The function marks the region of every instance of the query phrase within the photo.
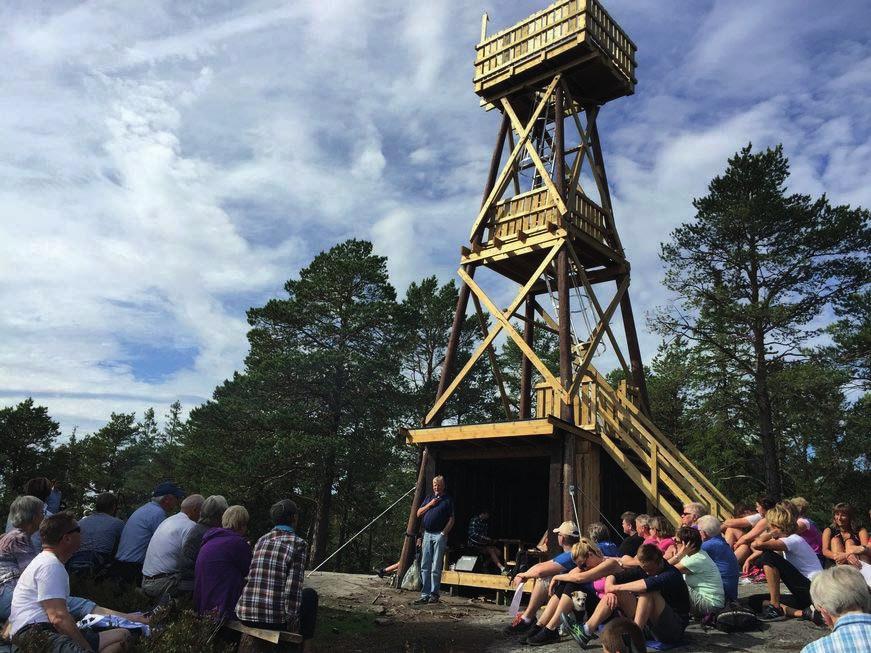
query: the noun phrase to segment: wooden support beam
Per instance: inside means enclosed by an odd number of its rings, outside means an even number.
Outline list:
[[[610,326],[610,317],[606,322],[604,313],[583,266],[580,261],[573,247],[569,246],[569,251],[572,258],[582,284],[589,300],[597,314],[600,320],[605,322],[605,328],[613,349],[623,370],[629,375],[630,371],[627,366],[617,341]]]
[[[593,332],[587,350],[569,391],[569,396],[574,396],[578,389],[605,329],[612,316],[628,287],[628,275],[619,286],[616,293]]]
[[[539,436],[552,437],[556,428],[553,423],[545,418],[505,422],[462,425],[400,430],[410,444],[425,444],[442,443],[469,440],[481,440],[499,438],[537,437]]]
[[[547,367],[533,350],[528,347],[509,320],[510,315],[502,314],[480,287],[469,277],[461,269],[458,273],[483,303],[514,342],[538,370],[545,380],[552,384],[556,392],[565,398],[565,390]],[[528,291],[528,287],[523,287],[524,300]],[[557,246],[553,250],[560,250],[564,242]],[[512,315],[517,308],[512,304]],[[495,327],[491,334],[499,331]],[[488,339],[493,340],[488,333]]]
[[[523,419],[531,417],[532,392],[532,363],[526,356],[521,356],[520,381],[519,416]],[[525,303],[524,328],[523,335],[524,341],[531,350],[534,346],[534,313],[535,299],[531,296],[527,296]]]
[[[442,572],[441,584],[452,585],[488,589],[510,591],[514,592],[515,588],[506,576],[501,575],[446,570]],[[523,592],[531,592],[536,580],[529,580],[524,583],[523,588]]]
[[[524,144],[528,153],[544,183],[560,215],[564,215],[568,212],[564,199],[564,192],[560,192],[555,182],[560,178],[552,179],[549,172],[542,161],[534,145],[527,139]],[[502,98],[500,101],[505,112],[510,118],[513,126],[516,131],[521,131],[523,126],[507,98]],[[557,87],[555,91],[551,90],[554,95],[558,94],[562,95],[561,89]],[[561,183],[563,188],[565,184],[564,175]],[[559,165],[559,159],[557,159],[557,165]],[[559,153],[562,154],[562,148]]]
[[[513,419],[510,402],[506,391],[503,378],[493,346],[491,345],[487,347],[487,352],[493,371],[507,420]],[[472,296],[482,336],[486,337],[488,332],[487,323],[477,296]]]
[[[572,334],[570,306],[569,269],[569,241],[557,256],[557,274],[560,382],[562,389],[567,389],[571,383],[572,373]],[[565,162],[563,89],[559,86],[554,93],[554,139],[553,148],[555,184],[552,190],[561,218],[568,212],[565,206],[556,202],[558,198],[561,202],[565,195]],[[565,396],[561,408],[561,417],[565,422],[573,423],[573,412],[571,398],[571,393]],[[565,464],[573,465],[573,447],[570,453],[567,447]]]
[[[484,219],[491,206],[502,196],[517,159],[522,150],[528,145],[528,140],[535,123],[548,102],[559,82],[560,75],[557,75],[545,91],[526,126],[520,124],[515,115],[512,123],[519,136],[518,142],[512,150],[507,162],[495,182],[491,190],[483,204],[474,222],[469,238],[473,241],[482,227]],[[505,117],[511,116],[506,112]]]
[[[561,241],[552,247],[526,285],[521,289],[504,314],[500,312],[474,282],[469,274],[461,267],[458,273],[464,282],[463,287],[473,290],[497,319],[497,323],[475,350],[470,358],[443,393],[438,398],[435,404],[424,420],[424,425],[428,425],[438,413],[471,369],[483,352],[492,342],[501,330],[507,325],[509,334],[516,333],[508,321],[528,294],[529,290],[562,246],[563,242]]]

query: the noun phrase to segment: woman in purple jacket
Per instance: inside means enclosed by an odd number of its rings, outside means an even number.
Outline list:
[[[235,505],[227,509],[222,518],[222,528],[212,528],[204,534],[201,548],[196,560],[195,571],[194,602],[198,613],[202,615],[213,613],[220,617],[235,619],[234,609],[243,589],[252,559],[252,549],[244,537],[249,521],[249,513],[243,506]]]

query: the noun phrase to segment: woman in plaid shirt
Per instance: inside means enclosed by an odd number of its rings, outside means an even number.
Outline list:
[[[303,588],[304,573],[307,557],[307,543],[295,533],[298,517],[298,508],[292,500],[281,500],[270,508],[270,517],[275,527],[260,538],[255,546],[247,583],[236,606],[236,614],[241,622],[251,627],[299,632],[305,640],[312,639],[314,632],[318,598],[316,592],[310,588]]]

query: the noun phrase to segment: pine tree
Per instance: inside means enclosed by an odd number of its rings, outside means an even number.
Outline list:
[[[819,331],[814,322],[823,311],[859,290],[868,281],[869,211],[831,205],[825,197],[814,200],[806,195],[786,193],[789,167],[781,146],[754,154],[750,144],[729,160],[725,173],[711,180],[706,196],[694,200],[695,218],[672,232],[670,241],[662,245],[660,256],[666,268],[665,286],[676,294],[676,303],[656,313],[652,323],[661,334],[670,337],[680,335],[721,361],[724,373],[742,381],[752,392],[755,407],[757,436],[761,445],[767,492],[779,497],[782,493],[781,462],[772,404],[771,374],[785,362],[802,357],[804,348]]]

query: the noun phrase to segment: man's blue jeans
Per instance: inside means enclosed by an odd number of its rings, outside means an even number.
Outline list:
[[[438,597],[445,549],[447,537],[441,533],[424,532],[422,543],[421,572],[421,580],[422,586],[421,597]]]

